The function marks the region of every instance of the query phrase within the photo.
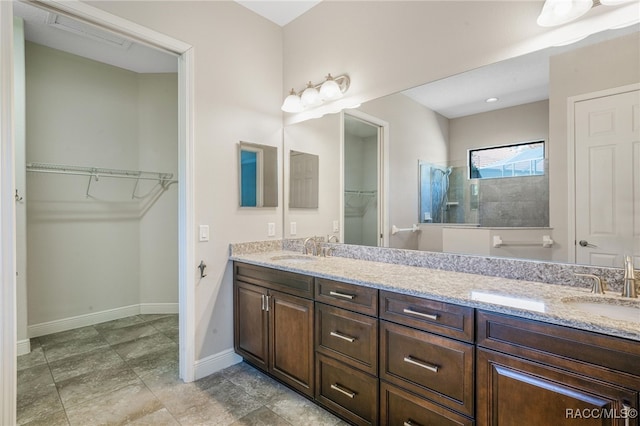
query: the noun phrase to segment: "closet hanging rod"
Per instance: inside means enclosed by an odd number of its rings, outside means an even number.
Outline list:
[[[99,178],[102,177],[132,179],[141,180],[158,180],[164,184],[175,183],[172,173],[153,172],[134,170],[124,170],[103,168],[63,165],[43,163],[27,163],[26,168],[27,172],[48,173],[87,176]]]

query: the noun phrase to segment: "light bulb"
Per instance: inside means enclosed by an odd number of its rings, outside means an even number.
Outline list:
[[[588,12],[593,5],[593,0],[546,0],[542,10],[537,20],[538,25],[545,27],[557,26],[565,24],[578,18]]]
[[[320,98],[323,100],[334,100],[339,98],[343,95],[342,91],[340,87],[333,77],[329,74],[326,78],[326,81],[322,85],[320,89]]]
[[[292,89],[289,95],[285,99],[281,108],[283,112],[296,113],[303,111],[304,107],[301,101],[301,99],[296,93],[294,89]]]
[[[302,105],[306,107],[311,107],[319,105],[321,102],[320,96],[318,91],[310,81],[307,87],[303,92],[301,96]]]

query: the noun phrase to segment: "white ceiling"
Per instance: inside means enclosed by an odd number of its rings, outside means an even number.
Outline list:
[[[25,23],[25,38],[29,41],[42,45],[139,73],[152,73],[177,72],[177,59],[175,55],[139,44],[107,31],[46,11],[25,3],[14,1],[14,15],[23,18]]]
[[[283,0],[279,1],[263,0],[259,1],[255,0],[234,0],[239,4],[249,9],[275,23],[281,26],[284,26],[318,4],[322,0]]]

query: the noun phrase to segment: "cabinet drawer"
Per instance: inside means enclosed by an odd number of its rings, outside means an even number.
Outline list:
[[[315,308],[316,322],[316,336],[315,348],[317,352],[334,357],[348,364],[359,368],[372,375],[377,375],[378,340],[377,319],[360,314],[316,302]]]
[[[256,284],[264,287],[307,298],[313,298],[313,277],[290,272],[257,266],[238,262],[234,262],[234,279],[253,284]]]
[[[607,375],[613,370],[637,376],[640,371],[640,342],[535,321],[481,311],[477,312],[478,335],[478,346],[486,347],[548,363],[556,364],[570,369],[573,361],[592,364],[594,369],[599,367]],[[612,380],[608,377],[601,376],[607,380]]]
[[[316,278],[315,287],[315,300],[324,303],[340,307],[373,316],[377,316],[378,294],[378,290],[366,287],[340,282],[320,278]]]
[[[354,369],[331,358],[318,354],[316,361],[316,400],[330,409],[357,425],[377,425],[378,413],[378,382],[376,378]]]
[[[381,425],[386,426],[425,426],[429,425],[450,426],[471,426],[475,423],[470,419],[410,393],[399,388],[381,381],[380,384],[380,411]]]
[[[474,411],[474,345],[468,344],[384,321],[380,321],[380,378],[438,403],[472,417]]]
[[[380,291],[380,318],[423,330],[470,342],[474,341],[474,309],[472,308],[455,305],[392,292]]]

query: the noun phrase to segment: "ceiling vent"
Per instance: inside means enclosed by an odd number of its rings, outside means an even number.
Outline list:
[[[49,13],[46,22],[49,26],[100,42],[125,50],[128,50],[132,43],[130,40],[98,28],[89,24],[60,15]]]

